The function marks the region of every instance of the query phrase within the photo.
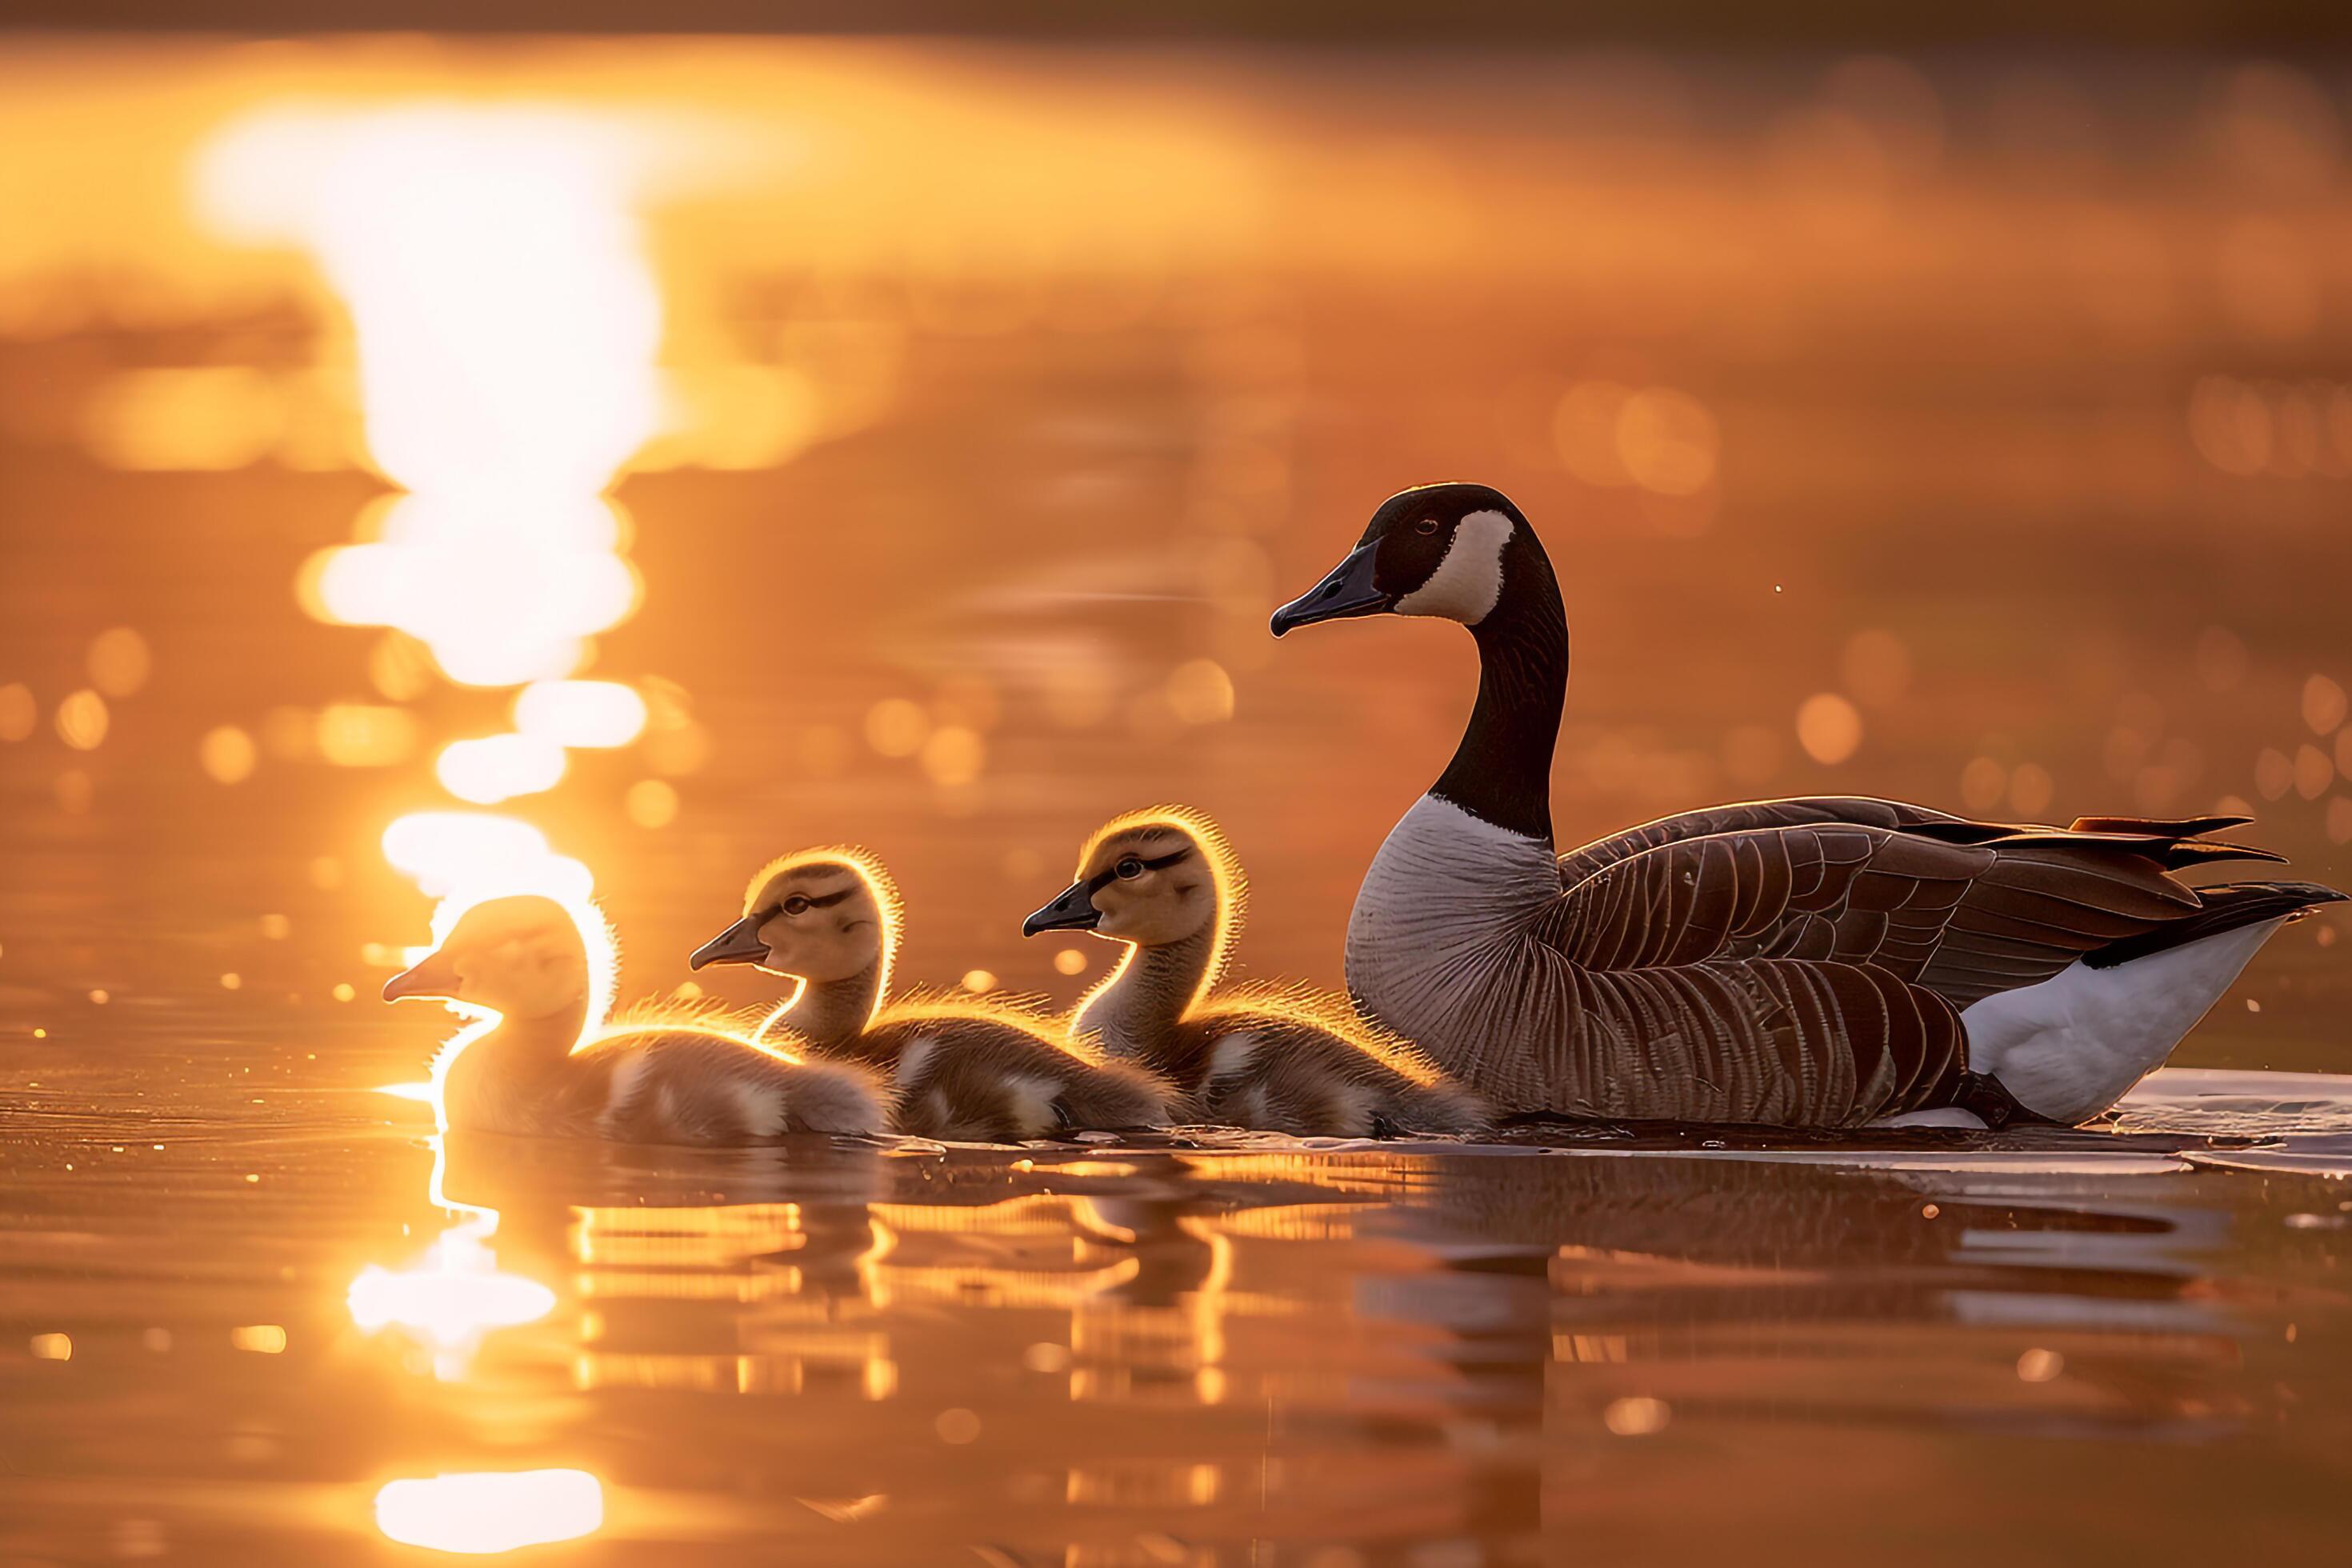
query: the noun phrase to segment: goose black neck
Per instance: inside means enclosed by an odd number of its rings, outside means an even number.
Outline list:
[[[1504,589],[1493,610],[1472,629],[1480,652],[1481,676],[1476,702],[1454,756],[1431,792],[1488,823],[1548,844],[1551,841],[1550,775],[1568,681],[1569,648],[1564,607],[1552,569],[1532,535],[1521,526],[1506,550]]]

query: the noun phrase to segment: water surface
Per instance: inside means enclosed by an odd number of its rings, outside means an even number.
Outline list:
[[[507,731],[513,684],[438,675],[425,642],[323,623],[314,552],[372,539],[401,490],[522,451],[572,487],[528,491],[580,505],[640,590],[634,614],[575,649],[582,672],[646,696],[635,742],[572,749],[555,788],[494,804],[591,871],[625,946],[624,996],[671,993],[744,878],[801,846],[861,841],[908,895],[903,974],[1062,1003],[1103,972],[1101,943],[1023,942],[1019,919],[1063,885],[1069,859],[1115,812],[1180,799],[1224,824],[1254,880],[1239,968],[1252,979],[1339,980],[1349,900],[1381,836],[1443,766],[1475,682],[1453,628],[1393,621],[1321,628],[1275,647],[1264,617],[1354,540],[1391,489],[1442,477],[1501,485],[1559,563],[1578,667],[1556,775],[1560,833],[1580,839],[1726,798],[1869,791],[1998,818],[2248,811],[2301,878],[2352,880],[2352,288],[2341,62],[974,49],[914,43],[12,43],[0,51],[0,1563],[415,1561],[425,1547],[509,1546],[529,1559],[633,1563],[1398,1565],[2336,1560],[2344,1555],[2352,984],[2340,913],[2285,931],[2115,1123],[2074,1134],[1804,1138],[1518,1128],[1499,1144],[1307,1148],[1228,1135],[1005,1152],[816,1142],[733,1156],[460,1141],[436,1150],[425,1108],[374,1092],[419,1077],[446,1018],[370,1001],[433,901],[383,858],[402,814],[451,808],[436,755]],[[394,135],[340,214],[353,226],[295,237],[226,233],[204,216],[205,170],[287,113]],[[528,152],[578,174],[583,266],[464,261],[432,195]],[[511,558],[458,548],[415,592],[466,606],[442,652],[542,602]],[[565,352],[518,353],[505,328],[596,281]],[[582,149],[685,149],[625,184]],[[394,341],[446,355],[371,381],[356,366]],[[718,1000],[767,999],[739,972],[699,976]]]

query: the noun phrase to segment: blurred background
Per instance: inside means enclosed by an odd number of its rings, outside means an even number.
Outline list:
[[[622,994],[762,1000],[764,976],[684,968],[770,855],[847,839],[880,851],[909,897],[908,979],[1072,997],[1116,956],[1105,943],[1018,937],[1105,816],[1168,799],[1219,816],[1254,878],[1243,972],[1339,985],[1345,913],[1380,838],[1444,766],[1474,694],[1473,646],[1448,625],[1386,619],[1268,638],[1267,612],[1318,578],[1391,490],[1443,478],[1496,483],[1535,521],[1564,581],[1576,661],[1554,786],[1563,844],[1719,799],[1835,789],[2001,818],[2245,812],[2301,876],[2352,886],[2352,7],[1648,3],[1101,7],[504,0],[424,5],[1,3],[0,292],[0,1561],[393,1562],[583,1536],[569,1562],[919,1563],[1465,1568],[1601,1553],[1776,1564],[1981,1560],[1989,1528],[2020,1563],[2327,1557],[2347,1476],[2343,1080],[2167,1074],[2113,1128],[1979,1148],[1643,1144],[1555,1152],[1268,1147],[677,1149],[426,1138],[426,1110],[369,1091],[417,1077],[449,1017],[374,1000],[445,895],[516,885],[595,891],[625,942]],[[2346,1070],[2342,919],[2284,931],[2174,1059],[2191,1067]]]
[[[1481,10],[1447,33],[1400,9],[1255,20],[1212,42],[1207,10],[1113,22],[1038,7],[963,38],[0,34],[0,1030],[311,1029],[372,996],[442,894],[489,877],[595,887],[625,942],[625,995],[670,991],[761,859],[799,845],[862,840],[887,858],[910,899],[909,977],[1074,995],[1112,952],[1017,936],[1101,818],[1157,799],[1189,801],[1223,820],[1255,879],[1244,970],[1338,985],[1344,915],[1372,849],[1448,756],[1475,682],[1470,643],[1444,626],[1379,622],[1270,642],[1265,616],[1335,561],[1386,493],[1440,478],[1501,485],[1539,528],[1564,579],[1577,659],[1556,780],[1562,844],[1713,800],[1836,789],[2002,818],[2245,811],[2306,878],[2351,879],[2352,205],[2341,16],[2288,7],[2064,16],[2035,37],[1998,9],[1875,34],[1838,6],[1757,18],[1690,7],[1559,22]],[[2180,1062],[2324,1068],[2344,991],[2315,921],[2278,941]],[[454,26],[612,26],[627,18],[471,5]],[[725,1001],[764,994],[741,972],[704,978]],[[211,18],[224,27],[285,25],[261,5]],[[911,32],[940,19],[906,6],[872,20]],[[85,22],[164,23],[122,3]],[[740,25],[708,4],[674,26]]]

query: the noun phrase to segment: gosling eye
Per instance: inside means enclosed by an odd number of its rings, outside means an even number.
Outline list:
[[[1130,856],[1120,858],[1114,868],[1118,879],[1131,880],[1140,877],[1145,869],[1142,863],[1137,857]]]
[[[785,899],[781,906],[782,911],[789,916],[796,916],[805,913],[812,906],[812,901],[804,896],[794,894]]]
[[[1424,517],[1417,521],[1414,526],[1416,532],[1424,537],[1433,536],[1438,532],[1440,524],[1434,518]]]

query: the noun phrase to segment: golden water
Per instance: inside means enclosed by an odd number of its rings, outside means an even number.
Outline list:
[[[365,1561],[452,1546],[637,1562],[1470,1564],[1618,1558],[2068,1562],[2336,1551],[2346,1518],[2346,1016],[2342,918],[2283,934],[2116,1128],[2040,1140],[1656,1141],[1522,1131],[1507,1151],[1202,1144],[994,1152],[819,1146],[747,1155],[430,1142],[427,1110],[373,1091],[418,1078],[448,1020],[369,999],[471,873],[593,882],[624,942],[623,999],[670,991],[761,861],[798,845],[864,841],[908,893],[907,979],[1076,996],[1112,954],[1017,934],[1102,819],[1162,799],[1213,813],[1252,877],[1241,973],[1337,984],[1343,915],[1372,847],[1444,762],[1471,691],[1471,651],[1450,627],[1377,621],[1270,643],[1264,615],[1335,561],[1387,490],[1447,476],[1501,484],[1543,531],[1568,591],[1578,660],[1556,785],[1564,838],[1738,795],[1855,788],[2004,818],[2245,808],[2304,877],[2350,879],[2352,293],[2336,79],[2269,65],[1066,53],[849,45],[404,43],[249,47],[13,45],[1,55],[0,673],[0,1561]],[[766,1000],[760,976],[710,971],[719,1000]]]

